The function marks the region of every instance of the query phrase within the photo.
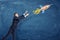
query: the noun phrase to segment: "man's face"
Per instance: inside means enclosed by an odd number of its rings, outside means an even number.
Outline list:
[[[15,16],[18,17],[19,17],[18,13],[16,13]]]

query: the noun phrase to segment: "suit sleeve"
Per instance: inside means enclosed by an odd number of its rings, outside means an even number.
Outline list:
[[[19,18],[20,20],[25,18],[23,14],[22,16],[19,16]]]

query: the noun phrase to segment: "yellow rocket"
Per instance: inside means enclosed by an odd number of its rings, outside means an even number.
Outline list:
[[[36,10],[33,10],[34,15],[35,14],[39,14],[40,12],[44,13],[46,9],[47,10],[51,5],[47,5],[43,6],[40,5],[41,8],[37,8]]]

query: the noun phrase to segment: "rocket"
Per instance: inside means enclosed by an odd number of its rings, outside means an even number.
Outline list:
[[[38,8],[35,10],[33,10],[34,14],[39,14],[40,12],[44,13],[46,9],[47,11],[48,7],[49,9],[52,4],[48,5],[42,6],[40,4],[40,8]]]

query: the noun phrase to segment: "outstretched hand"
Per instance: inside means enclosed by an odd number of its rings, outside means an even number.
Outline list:
[[[29,16],[28,10],[27,12],[26,10],[24,14],[22,14],[26,17]]]

